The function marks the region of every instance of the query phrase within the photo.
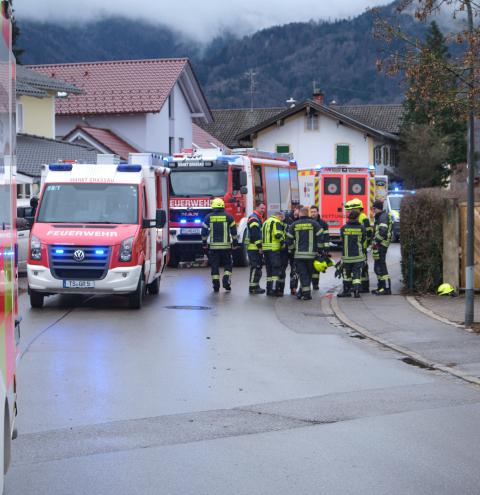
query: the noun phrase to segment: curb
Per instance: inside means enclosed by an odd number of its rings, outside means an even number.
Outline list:
[[[421,355],[409,349],[392,343],[375,335],[366,329],[349,319],[347,315],[341,310],[335,297],[330,298],[330,307],[337,318],[345,325],[349,327],[365,337],[414,360],[425,366],[451,375],[473,384],[480,386],[480,378],[476,377],[442,364],[433,362]]]
[[[464,330],[469,331],[465,326],[458,323],[452,321],[437,314],[431,310],[422,305],[415,297],[411,296],[406,296],[406,299],[412,307],[429,317],[448,325]]]

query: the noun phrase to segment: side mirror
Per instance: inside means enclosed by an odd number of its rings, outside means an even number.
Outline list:
[[[245,171],[241,171],[240,174],[240,186],[247,186],[247,173]]]
[[[165,210],[159,209],[157,209],[156,212],[156,227],[159,228],[163,228],[165,225],[167,221],[167,218]]]
[[[246,186],[242,186],[240,190],[240,192],[242,195],[246,195],[248,192],[248,188]]]

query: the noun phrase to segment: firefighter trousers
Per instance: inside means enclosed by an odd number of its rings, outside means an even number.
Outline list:
[[[314,268],[313,264],[315,259],[295,259],[295,263],[296,269],[300,283],[301,291],[303,295],[307,295],[311,293],[312,276],[314,272]]]
[[[281,260],[281,264],[280,285],[280,290],[284,290],[286,279],[286,271],[289,264],[290,259],[288,250],[284,249],[283,248],[280,252]]]
[[[384,246],[380,245],[377,250],[373,250],[374,266],[374,271],[377,277],[378,285],[378,289],[385,288],[390,288],[390,278],[387,266],[386,259],[388,248]]]
[[[365,262],[357,262],[351,263],[343,262],[343,276],[344,286],[348,291],[352,289],[360,291],[362,282],[361,280],[362,270]]]
[[[260,254],[258,250],[249,250],[248,254],[250,265],[250,271],[249,288],[252,289],[259,288],[262,275],[263,258],[261,254]]]
[[[369,268],[367,258],[363,265],[361,275],[361,279],[362,291],[367,292],[369,291],[370,284],[369,277]]]
[[[233,266],[231,251],[230,249],[210,249],[209,252],[208,257],[211,268],[211,274],[212,280],[214,287],[218,287],[220,284],[220,268],[222,265],[224,269],[223,282],[229,285],[231,278]]]
[[[264,251],[265,264],[266,268],[267,282],[267,292],[269,291],[276,290],[281,278],[281,256],[280,251]]]

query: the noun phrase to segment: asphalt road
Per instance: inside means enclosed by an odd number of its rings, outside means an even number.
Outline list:
[[[326,292],[336,284],[332,272],[321,279],[321,289],[312,302],[300,302],[290,296],[278,299],[247,295],[247,269],[235,269],[232,293],[212,294],[207,269],[168,270],[163,278],[160,296],[149,296],[141,312],[129,310],[124,300],[112,298],[49,297],[43,310],[30,310],[23,295],[22,357],[19,366],[19,438],[13,442],[13,462],[6,481],[7,495],[240,494],[478,494],[480,483],[478,464],[480,437],[480,390],[455,379],[405,364],[398,355],[360,338],[330,315]],[[398,260],[398,245],[391,249],[391,262]]]

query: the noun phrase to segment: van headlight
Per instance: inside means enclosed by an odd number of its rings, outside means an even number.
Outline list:
[[[34,260],[38,261],[42,259],[41,244],[40,239],[37,237],[32,235],[30,241],[30,251],[31,259]]]
[[[127,262],[131,261],[132,257],[132,251],[133,247],[134,237],[129,237],[121,242],[119,256],[119,261],[123,262]]]

